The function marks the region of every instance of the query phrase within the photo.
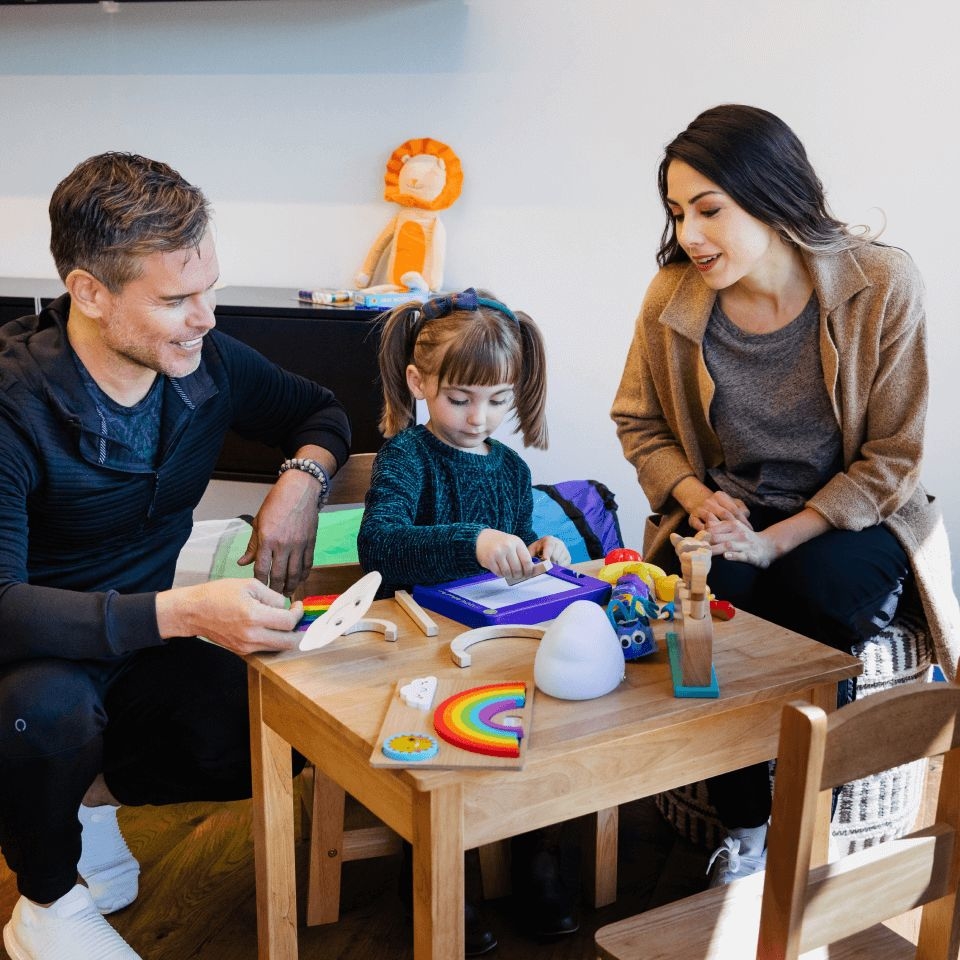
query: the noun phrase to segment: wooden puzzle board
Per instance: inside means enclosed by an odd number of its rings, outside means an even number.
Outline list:
[[[520,769],[523,765],[532,727],[534,684],[531,672],[527,675],[514,675],[508,678],[492,678],[475,675],[453,679],[438,678],[436,693],[429,709],[424,710],[408,705],[401,698],[399,690],[415,678],[406,678],[398,681],[370,759],[371,765],[377,767],[404,767],[428,769]],[[494,717],[501,722],[504,717],[519,717],[523,735],[520,741],[518,757],[497,756],[469,751],[444,740],[434,728],[434,712],[449,697],[489,685],[503,684],[508,681],[526,683],[525,702],[523,707],[513,707]],[[382,752],[383,743],[392,737],[406,733],[428,735],[437,741],[439,749],[435,757],[418,761],[391,759]]]

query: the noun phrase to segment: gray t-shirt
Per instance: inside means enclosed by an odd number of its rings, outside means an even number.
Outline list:
[[[99,415],[100,425],[100,463],[105,462],[106,453],[105,446],[108,441],[125,447],[130,451],[131,460],[151,469],[155,466],[158,454],[163,397],[163,375],[158,375],[146,395],[136,404],[131,407],[121,406],[102,390],[78,357],[74,354],[75,363],[88,392],[93,400]]]
[[[840,431],[824,382],[819,345],[819,302],[814,293],[799,316],[781,329],[765,334],[746,334],[726,316],[716,301],[703,340],[704,359],[717,388],[710,408],[710,419],[725,457],[721,465],[708,471],[719,489],[752,505],[764,505],[794,512],[840,468],[842,460]]]

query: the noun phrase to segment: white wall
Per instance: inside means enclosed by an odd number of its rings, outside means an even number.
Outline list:
[[[626,540],[639,545],[645,502],[621,454],[607,413],[662,226],[653,177],[662,147],[704,107],[727,101],[754,102],[782,115],[804,139],[838,216],[855,222],[887,220],[886,239],[911,251],[928,281],[932,384],[925,483],[941,497],[955,554],[960,554],[956,359],[960,353],[955,204],[958,7],[929,0],[807,0],[787,5],[758,0],[664,2],[606,0],[211,0],[203,3],[122,3],[114,15],[91,3],[0,9],[0,275],[54,277],[47,245],[46,201],[55,184],[82,158],[105,149],[133,150],[164,159],[206,190],[216,206],[225,283],[288,286],[346,285],[393,208],[381,199],[383,164],[394,147],[411,136],[431,136],[449,143],[461,156],[466,180],[460,201],[442,215],[449,237],[446,286],[484,285],[534,316],[547,334],[551,368],[551,449],[527,455],[538,482],[588,475],[602,479],[618,494]]]

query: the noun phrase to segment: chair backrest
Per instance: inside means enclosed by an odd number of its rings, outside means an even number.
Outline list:
[[[351,455],[346,463],[331,479],[328,503],[332,505],[355,504],[363,504],[367,490],[369,490],[372,466],[375,458],[375,453],[361,453]]]
[[[371,453],[352,454],[346,463],[331,479],[328,504],[332,506],[350,504],[363,504],[370,484],[371,472],[375,454]],[[346,563],[315,566],[305,581],[293,596],[299,599],[309,596],[340,594],[364,575],[359,563]]]
[[[938,683],[906,686],[871,695],[829,715],[806,702],[786,705],[782,718],[757,957],[790,960],[922,905],[917,957],[956,960],[960,946],[960,922],[957,897],[960,869],[960,687]],[[810,866],[819,792],[920,758],[944,755],[934,824],[902,838],[891,840],[811,870]]]

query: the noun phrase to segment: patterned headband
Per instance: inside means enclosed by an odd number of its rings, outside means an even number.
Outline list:
[[[422,306],[420,310],[425,320],[434,319],[448,315],[453,310],[475,311],[481,306],[491,308],[501,313],[519,326],[519,322],[515,314],[504,304],[497,300],[479,296],[475,288],[470,287],[460,293],[448,294],[435,297],[427,301]]]

